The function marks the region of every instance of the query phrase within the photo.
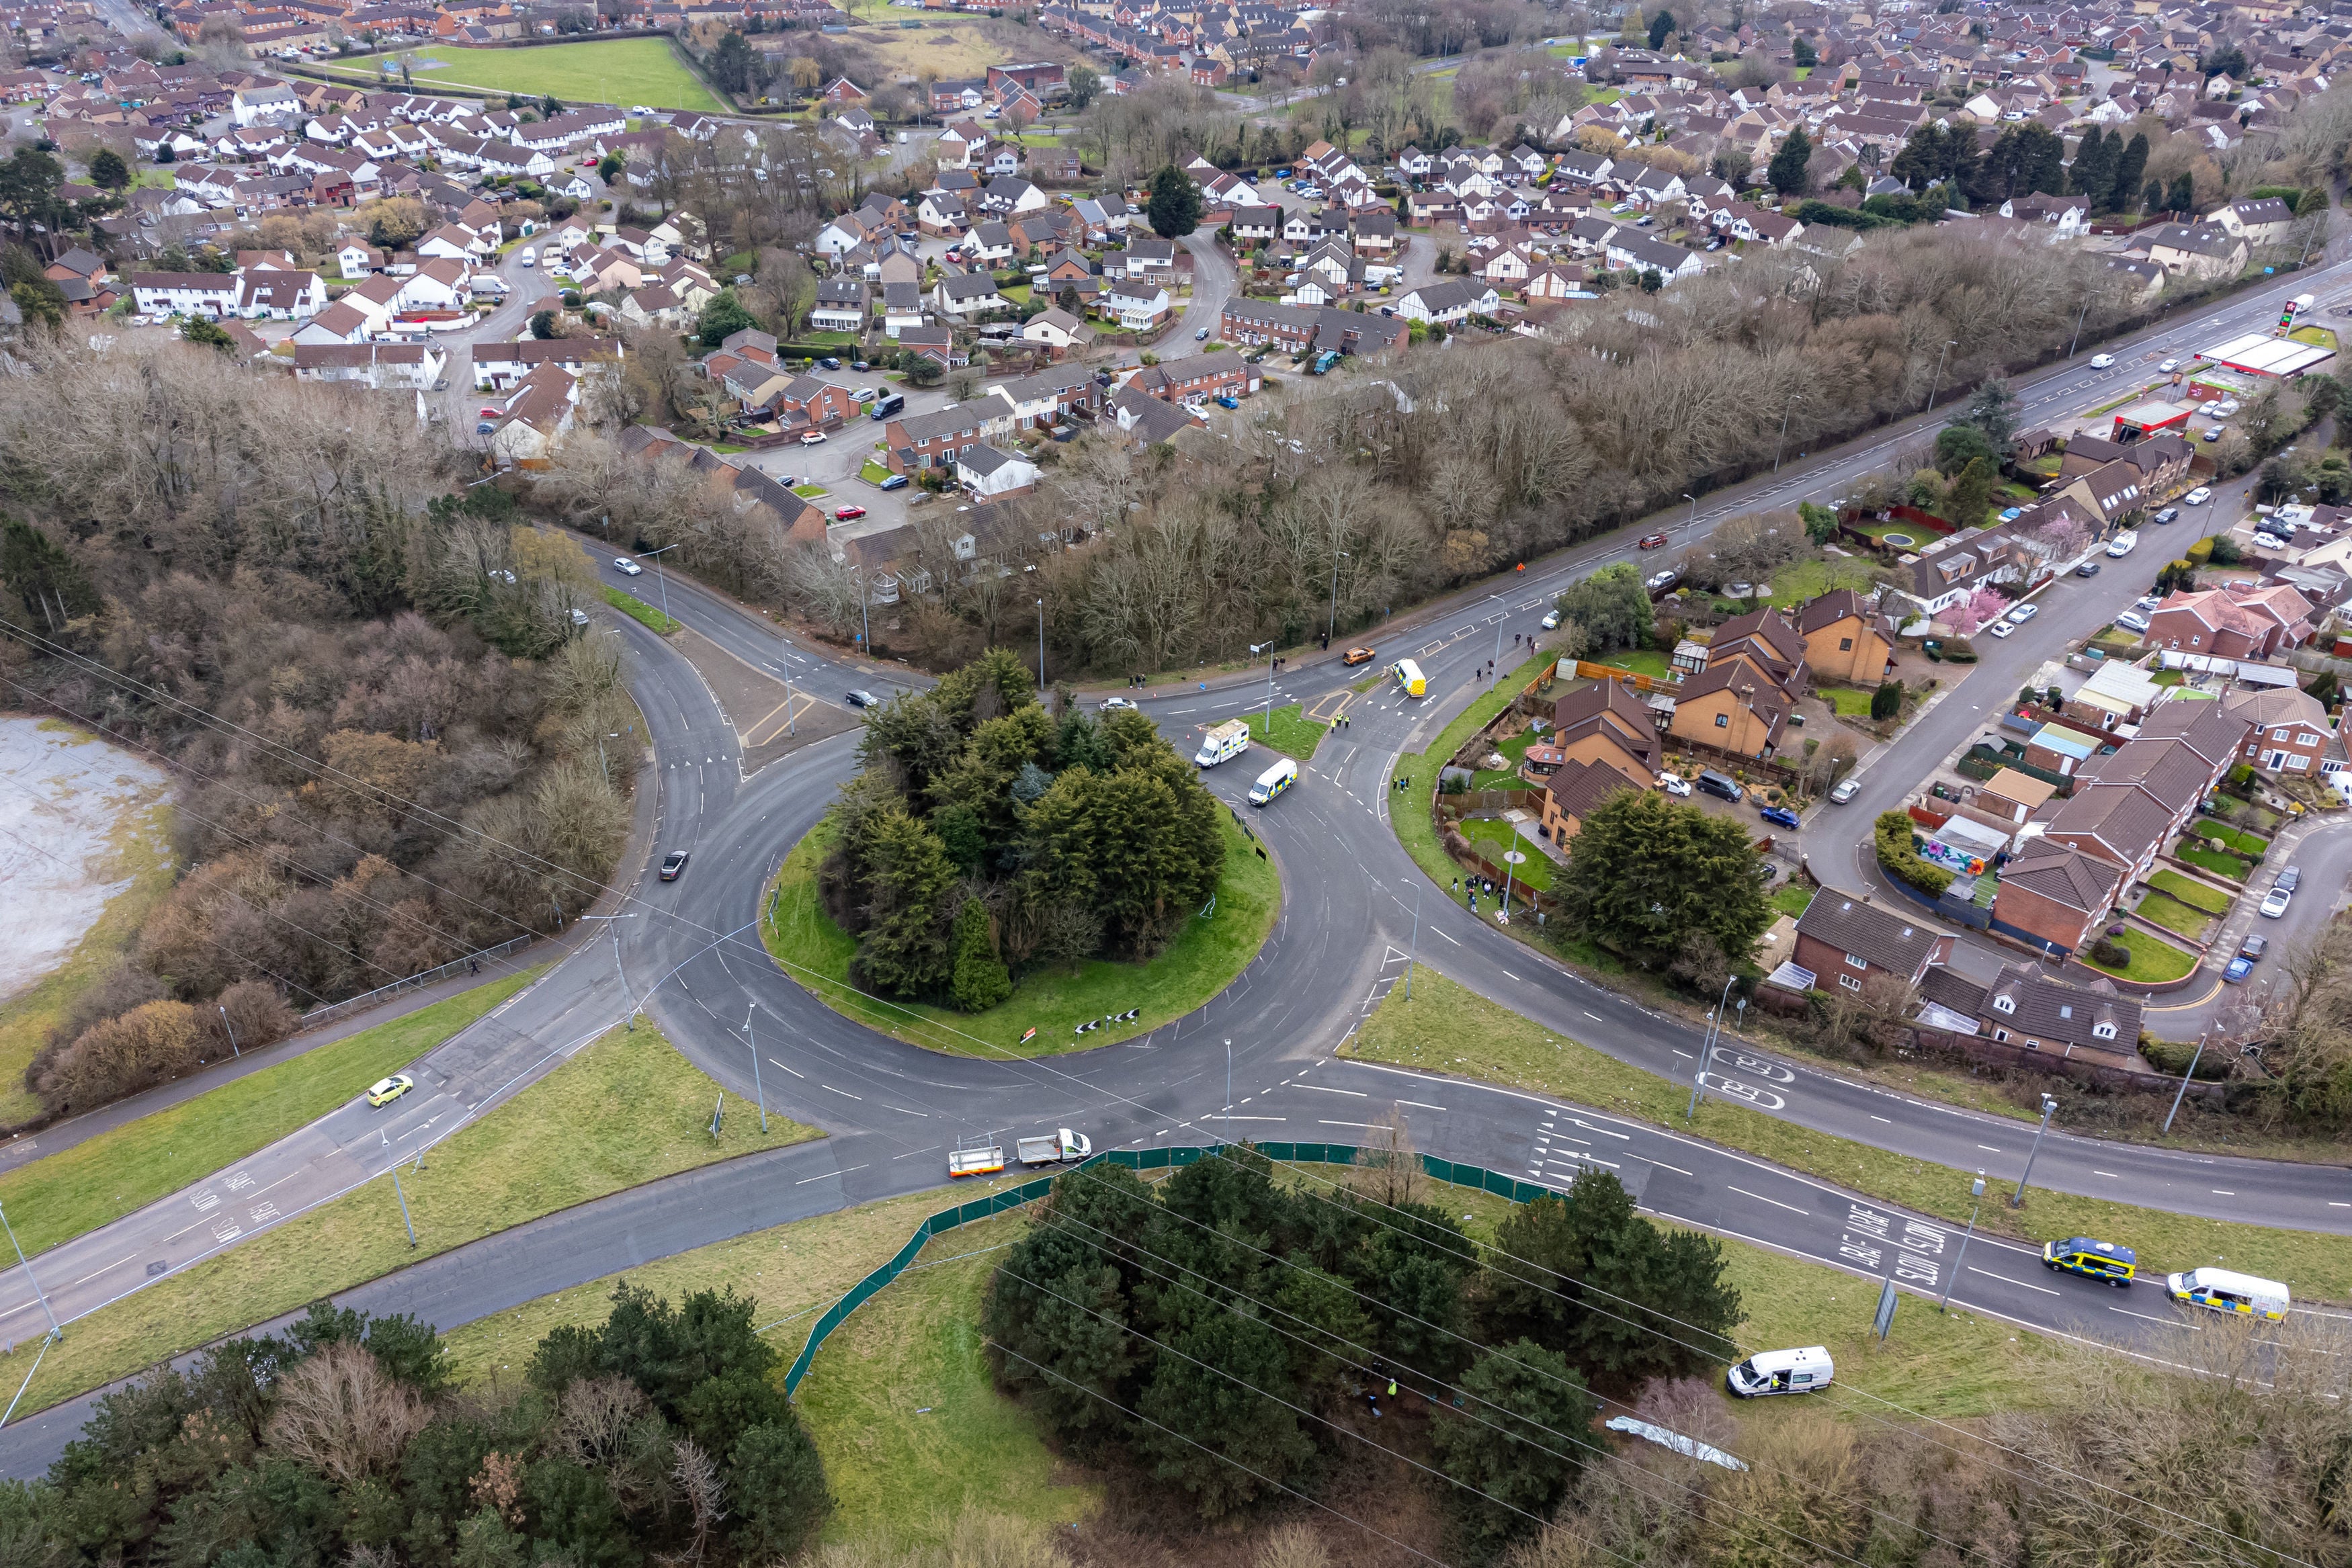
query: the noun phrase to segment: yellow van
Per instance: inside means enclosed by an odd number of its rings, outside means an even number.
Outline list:
[[[1389,670],[1401,692],[1408,697],[1416,698],[1425,697],[1427,694],[1426,679],[1415,662],[1410,659],[1403,659],[1391,665]]]

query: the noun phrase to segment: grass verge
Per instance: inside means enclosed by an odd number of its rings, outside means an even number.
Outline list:
[[[768,949],[790,977],[844,1016],[911,1043],[955,1054],[1036,1056],[1105,1045],[1147,1033],[1187,1013],[1228,986],[1261,948],[1280,908],[1279,877],[1241,830],[1226,821],[1226,862],[1210,917],[1192,919],[1159,958],[1143,965],[1089,959],[1075,971],[1037,970],[1019,977],[1011,998],[988,1011],[971,1015],[922,1003],[886,1002],[852,990],[847,977],[856,942],[824,912],[816,884],[817,869],[832,841],[828,825],[822,822],[793,848],[779,872],[762,936]],[[1131,1009],[1142,1009],[1135,1022],[1074,1036],[1075,1026]]]
[[[2197,967],[2197,956],[2136,928],[2127,926],[2123,936],[2113,939],[2124,944],[2130,955],[2130,963],[2119,968],[2100,964],[2086,949],[2075,956],[2088,967],[2126,980],[2144,984],[2155,984],[2184,977]]]
[[[1426,803],[1436,784],[1438,768],[1468,737],[1508,706],[1518,692],[1543,669],[1557,663],[1555,655],[1538,655],[1525,662],[1489,691],[1480,695],[1421,752],[1401,755],[1394,771],[1415,781],[1391,803],[1391,822],[1402,845],[1423,871],[1442,887],[1459,872],[1440,846],[1433,816]]]
[[[421,1171],[400,1174],[418,1246],[409,1249],[397,1197],[388,1182],[371,1181],[276,1228],[75,1321],[41,1364],[24,1407],[33,1411],[413,1262],[553,1211],[729,1156],[804,1141],[817,1131],[775,1116],[765,1137],[749,1107],[740,1107],[717,1141],[708,1132],[716,1087],[648,1026],[611,1030],[539,1082],[436,1146]],[[29,1340],[0,1360],[0,1379],[21,1379],[36,1347]]]
[[[1295,703],[1272,709],[1272,725],[1268,726],[1268,715],[1263,708],[1247,716],[1252,741],[1303,761],[1311,760],[1329,726],[1303,717],[1303,705]]]
[[[0,1205],[14,1205],[18,1239],[35,1255],[201,1179],[327,1113],[377,1079],[399,1071],[523,988],[541,971],[534,970],[482,986],[325,1045],[29,1163],[0,1177]]]
[[[1526,857],[1524,862],[1510,867],[1513,879],[1523,886],[1548,893],[1552,889],[1552,863],[1508,821],[1491,819],[1466,819],[1456,824],[1466,838],[1492,847],[1486,858],[1502,865],[1502,854],[1517,852]]]
[[[159,798],[120,817],[110,835],[111,857],[100,874],[108,881],[129,884],[110,899],[65,961],[0,1006],[0,1124],[25,1123],[41,1114],[41,1103],[25,1085],[25,1071],[46,1043],[50,1031],[79,998],[133,943],[146,917],[170,892],[179,873],[172,853],[172,807],[168,798]]]
[[[1339,1054],[1509,1085],[1681,1130],[1688,1087],[1656,1077],[1553,1032],[1431,971],[1423,970],[1409,1002],[1397,987]],[[2133,1245],[2149,1271],[2198,1266],[2227,1257],[2230,1267],[2290,1281],[2299,1298],[2352,1299],[2352,1249],[2338,1237],[2219,1221],[2037,1188],[2023,1211],[1987,1203],[1979,1220],[1980,1229],[2036,1241],[2084,1233]],[[1710,1099],[1689,1126],[1691,1134],[1876,1198],[1958,1224],[1968,1221],[1972,1175],[1782,1122],[1752,1108]]]
[[[869,483],[878,484],[891,476],[891,470],[883,463],[868,458],[861,465],[858,477]]]
[[[604,586],[600,590],[608,604],[661,635],[667,636],[677,631],[681,623],[655,606],[648,604],[615,587]]]

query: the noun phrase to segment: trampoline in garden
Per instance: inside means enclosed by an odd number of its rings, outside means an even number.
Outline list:
[[[1916,547],[1916,541],[1912,536],[1899,532],[1886,532],[1879,536],[1881,543],[1888,548],[1898,549],[1908,549]]]

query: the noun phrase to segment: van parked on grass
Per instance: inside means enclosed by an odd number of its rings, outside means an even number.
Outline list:
[[[1738,1396],[1749,1398],[1772,1395],[1816,1392],[1830,1385],[1833,1377],[1833,1363],[1825,1347],[1811,1347],[1757,1353],[1727,1370],[1726,1379],[1727,1390]]]

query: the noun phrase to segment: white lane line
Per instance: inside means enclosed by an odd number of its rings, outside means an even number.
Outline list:
[[[1599,1015],[1586,1010],[1583,1015],[1596,1021],[1606,1021]]]
[[[1315,1092],[1338,1093],[1353,1097],[1363,1098],[1370,1097],[1366,1092],[1350,1091],[1311,1084],[1302,1084],[1297,1086]]]
[[[1443,1112],[1447,1108],[1443,1106],[1406,1100],[1397,1100],[1396,1103]]]
[[[1516,983],[1524,983],[1516,976],[1507,971],[1501,971],[1507,977],[1511,979]]]
[[[2003,1152],[1994,1146],[1979,1144],[1977,1147],[1987,1152],[1990,1152],[1998,1154]]]
[[[900,1107],[886,1103],[879,1103],[887,1109],[928,1119],[929,1113],[904,1107]]]
[[[1433,926],[1434,934],[1457,946],[1463,945],[1457,939],[1454,938],[1441,928]]]
[[[766,1059],[771,1065],[774,1065],[798,1078],[804,1078],[804,1075],[784,1064],[773,1058]]]
[[[1696,1060],[1687,1053],[1675,1049],[1673,1053],[1686,1060]]]
[[[2201,1327],[2183,1323],[2177,1318],[2159,1318],[2111,1305],[2107,1310],[2148,1322],[2187,1328],[2191,1332],[2203,1332]]]
[[[1810,1217],[1810,1211],[1731,1186],[1727,1190],[1772,1205],[1801,1215]]]
[[[2107,1177],[2111,1179],[2124,1179],[2116,1173],[2108,1172],[2094,1167],[2094,1174]]]
[[[2328,1207],[2352,1207],[2352,1203],[2345,1203],[2329,1200]]]
[[[2234,1191],[2224,1189],[2209,1189],[2212,1194],[2218,1196],[2237,1196]]]
[[[1257,1115],[1230,1115],[1219,1113],[1210,1113],[1201,1116],[1199,1120],[1213,1120],[1281,1123],[1286,1121],[1286,1117]]]
[[[862,1097],[840,1090],[833,1086],[820,1083],[820,1087],[851,1099],[862,1102]]]
[[[2015,1286],[2054,1296],[2062,1293],[2056,1290],[2020,1281],[1986,1270],[1974,1265],[1968,1265],[1969,1270]]]
[[[1633,1155],[1630,1157],[1644,1160],[1647,1163],[1689,1176],[1695,1174],[1647,1156]]]
[[[1376,1128],[1382,1124],[1367,1124],[1323,1119],[1318,1119],[1318,1124],[1340,1126],[1367,1129]]]
[[[82,1284],[128,1262],[134,1260],[134,1256],[127,1256],[103,1267],[91,1273],[73,1281],[74,1286]]]
[[[1874,1113],[1871,1113],[1871,1119],[1892,1125],[1891,1120],[1883,1116],[1879,1116]]]

